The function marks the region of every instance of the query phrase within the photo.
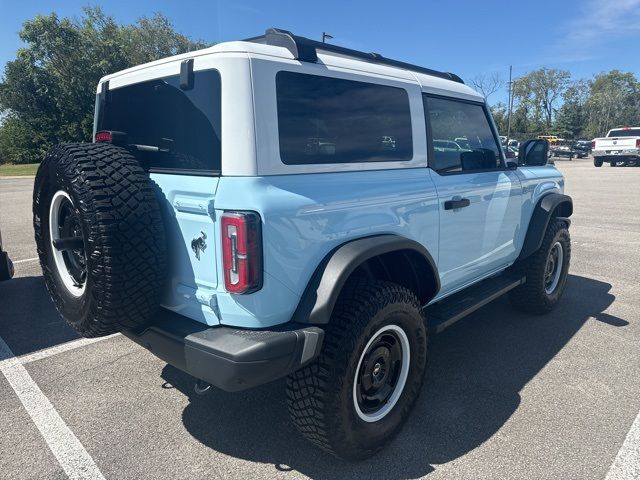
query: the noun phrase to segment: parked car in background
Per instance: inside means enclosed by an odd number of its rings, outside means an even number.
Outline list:
[[[13,277],[14,273],[14,268],[13,264],[8,255],[8,253],[3,250],[3,246],[1,232],[0,233],[0,281],[8,280]]]
[[[592,141],[592,148],[595,166],[600,167],[605,163],[609,163],[612,167],[633,165],[640,166],[640,127],[625,127],[621,128],[612,129],[608,132],[606,137],[597,138]]]
[[[509,146],[504,149],[507,158],[512,158],[517,159],[518,157],[518,153],[519,153],[517,148],[512,146]]]
[[[551,155],[554,157],[566,157],[570,159],[575,158],[583,158],[587,156],[587,153],[583,151],[575,149],[573,141],[569,140],[562,139],[558,139],[556,143],[550,147]]]
[[[574,142],[574,149],[577,151],[583,152],[587,155],[591,154],[592,148],[591,150],[591,145],[592,145],[590,140],[581,139]]]
[[[540,135],[536,138],[546,140],[549,144],[551,146],[555,145],[559,140],[559,139],[557,136],[553,135]]]

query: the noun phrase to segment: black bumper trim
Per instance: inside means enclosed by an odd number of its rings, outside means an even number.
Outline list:
[[[309,363],[319,355],[325,331],[318,327],[289,323],[272,328],[259,330],[253,330],[221,326],[211,327],[166,310],[162,310],[157,321],[151,326],[139,332],[125,331],[125,335],[164,361],[197,378],[226,391],[239,391],[260,385],[285,376]]]

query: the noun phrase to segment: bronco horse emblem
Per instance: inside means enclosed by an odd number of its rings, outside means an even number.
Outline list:
[[[200,260],[200,252],[204,252],[206,250],[207,246],[206,242],[207,236],[205,232],[201,231],[201,236],[194,238],[191,242],[191,247],[194,252],[197,259]]]

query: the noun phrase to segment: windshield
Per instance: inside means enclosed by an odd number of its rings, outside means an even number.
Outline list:
[[[624,129],[621,129],[611,130],[607,136],[608,137],[623,137],[640,136],[640,128],[628,128]]]
[[[107,130],[125,132],[126,142],[147,169],[160,171],[191,170],[211,172],[219,172],[221,168],[221,142],[220,138],[221,122],[221,83],[219,73],[214,70],[194,72],[193,88],[186,90],[180,88],[179,75],[165,77],[109,90],[107,99],[103,108],[98,101],[97,106],[105,111],[96,113],[96,131]]]

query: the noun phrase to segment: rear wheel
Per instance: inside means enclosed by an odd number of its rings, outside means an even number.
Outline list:
[[[600,158],[594,157],[594,166],[597,167],[602,167],[603,163],[603,160]]]
[[[371,456],[384,447],[400,429],[414,405],[422,386],[426,362],[426,329],[421,307],[415,295],[404,287],[388,282],[357,279],[349,283],[337,302],[332,319],[326,330],[323,352],[315,362],[289,376],[287,382],[288,405],[293,422],[304,436],[318,446],[337,456],[349,459],[361,459]]]
[[[152,182],[133,156],[128,151],[109,144],[68,144],[53,147],[40,166],[35,180],[33,209],[36,244],[46,286],[59,313],[81,335],[89,337],[105,335],[119,330],[136,328],[147,324],[158,306],[165,276],[166,253],[164,229]]]

